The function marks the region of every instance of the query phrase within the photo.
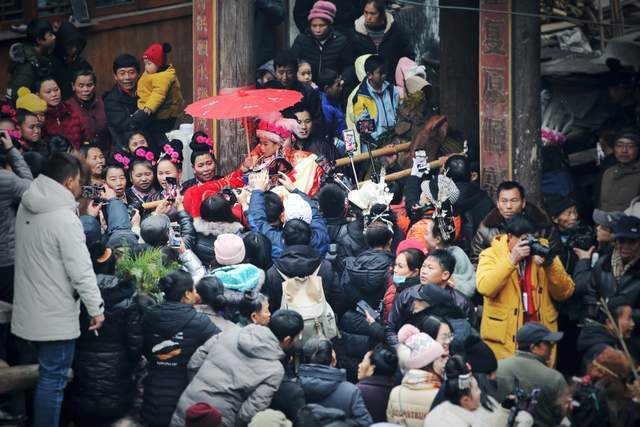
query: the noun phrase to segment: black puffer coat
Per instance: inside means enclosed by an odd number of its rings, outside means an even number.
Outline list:
[[[603,326],[599,324],[586,324],[582,329],[578,336],[576,349],[582,356],[582,363],[581,368],[585,369],[588,363],[594,360],[602,351],[607,346],[617,349],[620,349],[621,345],[617,338],[613,335]]]
[[[330,239],[330,247],[328,255],[336,253],[331,261],[335,271],[340,274],[344,271],[344,263],[348,257],[357,257],[368,248],[363,232],[364,228],[362,217],[350,222],[344,217],[338,218],[326,218],[327,229]],[[336,245],[334,249],[332,245]]]
[[[128,281],[121,281],[112,275],[97,275],[97,281],[105,306],[105,321],[97,335],[88,330],[90,318],[83,305],[80,316],[81,334],[77,341],[73,366],[75,379],[70,384],[72,406],[75,416],[109,419],[123,417],[130,408],[133,400],[134,383],[132,374],[142,354],[142,328],[143,308],[138,302],[135,285]]]
[[[477,229],[481,222],[495,206],[493,201],[489,195],[477,185],[473,183],[457,182],[456,185],[460,191],[460,195],[457,201],[454,205],[454,211],[456,215],[461,215],[463,222],[463,236],[470,242],[473,238]]]
[[[346,68],[353,66],[354,59],[352,55],[349,41],[347,37],[334,29],[330,29],[329,35],[322,45],[307,29],[304,33],[299,34],[296,38],[291,48],[296,57],[308,61],[312,68],[313,77],[317,81],[321,71],[329,69],[342,74]]]
[[[122,91],[117,84],[102,96],[109,130],[116,149],[122,151],[126,150],[128,141],[126,137],[129,131],[140,130],[145,131],[150,117],[145,114],[134,114],[137,110],[137,96],[132,96]]]
[[[446,289],[438,288],[434,292],[437,296],[437,300],[431,301],[426,301],[431,305],[427,309],[417,312],[413,311],[414,298],[413,293],[419,289],[419,287],[424,285],[419,284],[404,289],[397,295],[392,308],[389,314],[388,322],[385,328],[385,332],[387,344],[394,346],[398,345],[397,333],[402,326],[408,323],[413,325],[419,327],[425,318],[432,315],[442,317],[449,319],[465,319],[467,315],[463,308],[456,303],[456,299],[454,295]],[[434,285],[425,285],[428,286],[436,286]]]
[[[413,48],[410,43],[403,28],[398,25],[391,14],[386,12],[386,25],[384,29],[384,35],[381,43],[377,46],[369,35],[364,23],[364,16],[360,16],[355,22],[354,28],[348,36],[352,40],[353,57],[356,58],[362,55],[369,54],[378,54],[384,58],[387,66],[387,80],[393,84],[395,77],[395,72],[399,59],[403,57],[414,58]]]
[[[394,263],[394,257],[389,251],[371,249],[364,252],[358,257],[346,259],[344,271],[341,278],[341,284],[350,308],[341,318],[339,324],[341,336],[336,344],[336,353],[340,366],[346,370],[348,380],[353,382],[357,381],[357,367],[364,355],[378,343],[384,341],[385,335],[381,321],[382,317],[382,301],[386,288],[387,280]],[[362,299],[381,314],[378,321],[370,325],[366,320],[365,316],[356,311],[356,305]]]
[[[305,277],[310,275],[321,265],[318,274],[322,279],[323,288],[326,299],[336,313],[344,312],[344,296],[340,287],[338,278],[329,262],[320,257],[316,251],[309,246],[301,245],[294,245],[286,248],[282,253],[278,259],[274,261],[274,265],[267,271],[265,283],[261,292],[269,297],[269,308],[272,313],[280,308],[282,300],[282,286],[283,279],[278,270],[288,277]]]
[[[613,252],[601,257],[592,269],[592,279],[589,285],[587,300],[588,303],[595,303],[599,297],[623,299],[633,308],[633,318],[637,325],[640,321],[640,261],[632,266],[618,279],[615,278],[612,271],[611,259]]]
[[[193,222],[193,227],[197,236],[197,243],[192,248],[192,249],[204,265],[209,265],[215,260],[214,245],[215,241],[220,234],[228,233],[233,234],[240,234],[244,227],[238,222],[229,223],[227,222],[213,222],[205,221],[200,218],[196,218]]]
[[[57,81],[61,91],[63,100],[66,100],[73,95],[72,84],[72,80],[76,71],[87,69],[92,69],[90,63],[81,55],[87,43],[87,38],[74,25],[67,21],[63,21],[59,29],[57,30],[55,43],[54,54],[58,59],[54,64],[57,69],[55,73],[58,76]],[[66,62],[65,57],[67,47],[75,45],[77,49],[77,53],[72,62]]]
[[[193,306],[181,303],[167,302],[150,308],[144,318],[143,326],[144,340],[144,354],[148,362],[148,374],[144,383],[144,392],[142,408],[142,416],[146,424],[150,426],[168,426],[181,394],[189,383],[187,368],[189,360],[196,349],[219,331],[205,314],[197,312]]]
[[[380,308],[386,289],[387,278],[393,267],[394,263],[394,255],[390,252],[377,249],[368,249],[358,256],[354,258],[347,258],[345,261],[345,269],[341,278],[341,285],[347,297],[347,301],[351,308],[355,308],[355,304],[361,299],[365,300],[368,304],[377,310]]]

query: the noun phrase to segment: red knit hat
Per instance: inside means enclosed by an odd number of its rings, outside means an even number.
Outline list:
[[[145,51],[143,55],[143,59],[147,59],[153,63],[159,68],[163,67],[166,63],[166,57],[167,53],[171,51],[171,45],[167,43],[159,44],[161,43],[156,43],[149,46]]]
[[[336,7],[332,2],[320,0],[315,3],[309,13],[308,18],[309,23],[314,19],[319,18],[327,21],[331,24],[333,24],[336,13]]]
[[[222,415],[219,410],[207,404],[207,403],[200,402],[192,405],[187,409],[185,419],[185,427],[218,427],[222,425]]]
[[[427,253],[427,249],[424,244],[423,242],[413,239],[405,239],[398,244],[396,252],[396,256],[401,252],[404,250],[412,248],[417,249],[424,253],[425,254]]]

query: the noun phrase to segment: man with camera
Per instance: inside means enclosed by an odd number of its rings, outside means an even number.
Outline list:
[[[558,425],[562,418],[558,400],[567,387],[566,381],[561,373],[547,366],[551,357],[552,347],[563,338],[563,332],[553,332],[539,322],[527,323],[518,330],[515,339],[517,343],[517,350],[513,356],[498,362],[497,377],[497,398],[499,402],[509,395],[515,396],[516,404],[519,408],[529,410],[535,421],[536,426],[549,427]]]
[[[558,257],[552,255],[546,240],[539,240],[533,235],[538,231],[533,222],[523,215],[518,214],[511,217],[505,224],[505,233],[495,237],[489,248],[481,252],[476,276],[478,292],[483,295],[484,307],[480,331],[481,337],[492,349],[498,359],[503,359],[512,355],[516,349],[516,331],[523,325],[529,322],[539,322],[554,332],[558,330],[557,319],[559,315],[553,303],[566,300],[573,294],[575,286],[571,278],[566,272]],[[551,366],[555,365],[555,345],[550,360]]]
[[[586,298],[589,314],[596,314],[599,298],[610,298],[617,297],[624,298],[633,308],[633,318],[637,324],[640,320],[640,278],[640,218],[624,215],[614,224],[615,243],[611,252],[601,256],[591,270],[591,274],[576,275],[576,285],[588,287],[588,294]],[[631,339],[633,346],[639,345],[640,339],[635,332]]]
[[[538,234],[549,241],[549,247],[555,247],[559,239],[556,229],[550,219],[545,212],[531,203],[527,203],[525,193],[524,187],[517,182],[513,181],[504,181],[498,185],[496,192],[497,202],[495,208],[489,212],[485,218],[480,222],[472,242],[472,251],[470,259],[474,265],[477,265],[480,252],[489,247],[495,236],[504,233],[505,222],[510,219],[513,215],[522,214],[531,220],[535,224]]]
[[[548,194],[545,198],[545,207],[560,237],[558,247],[554,249],[561,261],[566,271],[573,277],[574,271],[579,271],[582,267],[580,260],[585,258],[590,260],[596,244],[595,233],[591,227],[579,225],[576,203],[572,198],[556,194]],[[577,374],[577,367],[575,363],[573,351],[579,333],[578,324],[584,317],[582,301],[587,292],[587,287],[578,285],[576,280],[576,288],[572,297],[560,304],[555,304],[559,312],[558,325],[564,333],[564,339],[559,345],[560,355],[557,366],[563,373]]]

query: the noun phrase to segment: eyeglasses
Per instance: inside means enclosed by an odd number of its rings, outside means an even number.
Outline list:
[[[446,343],[450,343],[453,339],[454,338],[454,334],[452,333],[446,333],[437,336],[437,341],[442,341]]]
[[[636,148],[636,144],[632,143],[615,143],[614,147],[618,149],[622,149],[629,150]]]

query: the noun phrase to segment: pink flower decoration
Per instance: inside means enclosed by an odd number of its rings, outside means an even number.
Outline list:
[[[16,114],[16,110],[11,107],[11,106],[7,104],[3,104],[1,108],[2,113],[9,115],[11,119],[14,123],[17,123]]]
[[[265,120],[260,120],[258,125],[258,129],[269,132],[274,133],[284,139],[288,138],[293,134],[283,127],[279,126],[274,123],[269,122]]]
[[[145,157],[145,150],[141,148],[137,148],[139,149],[136,149],[135,154],[140,157]]]
[[[130,159],[127,157],[119,153],[117,153],[114,155],[114,159],[123,166],[125,170],[128,169],[130,163]]]
[[[213,142],[211,138],[208,138],[203,136],[199,136],[195,139],[198,143],[205,144],[211,147],[213,147]]]
[[[154,156],[152,152],[147,152],[145,156],[143,156],[147,159],[145,160],[152,161],[154,160]]]

